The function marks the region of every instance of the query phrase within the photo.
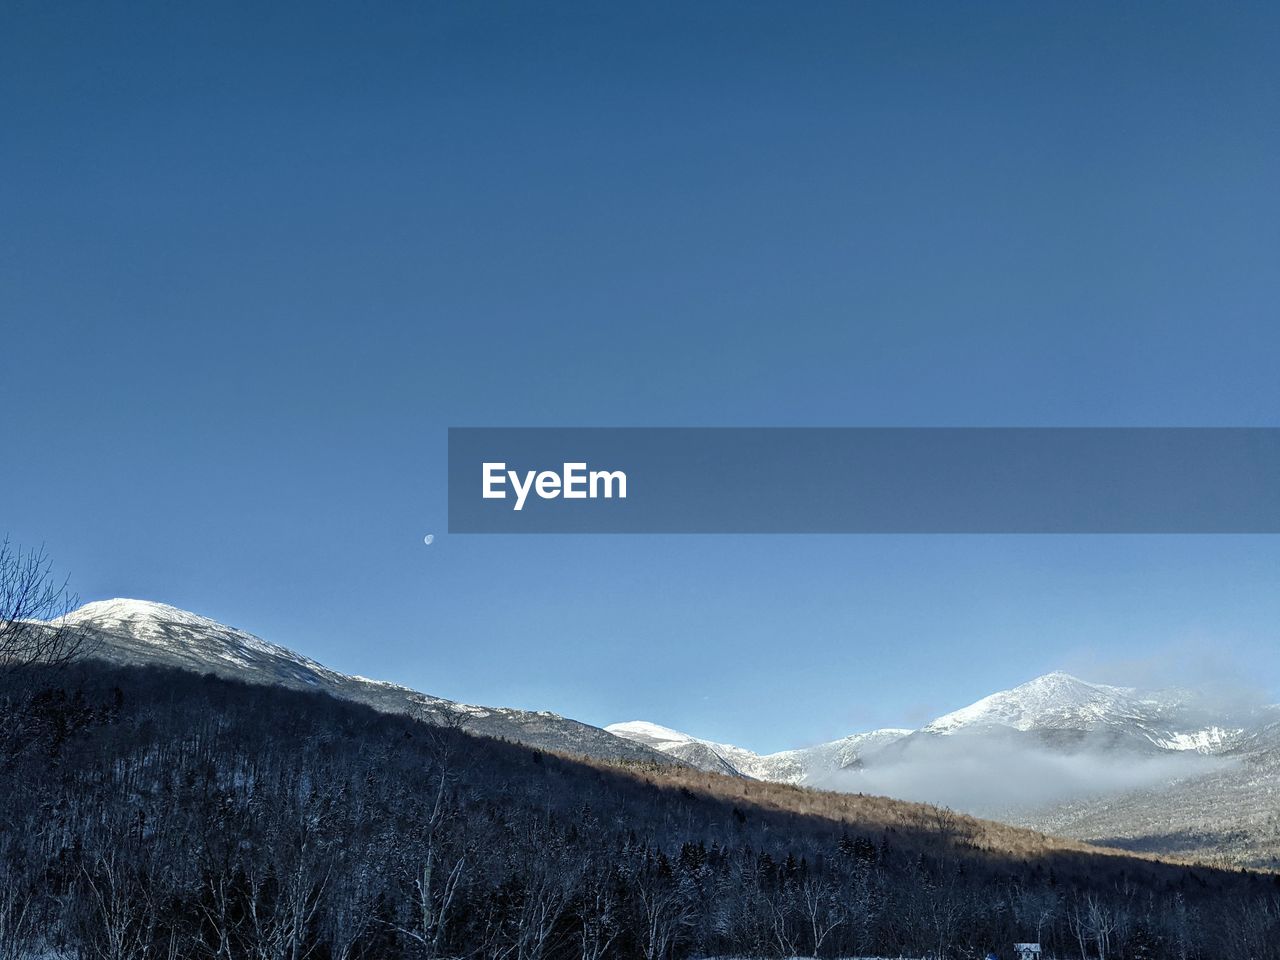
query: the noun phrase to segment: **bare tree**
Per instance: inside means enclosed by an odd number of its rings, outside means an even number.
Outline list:
[[[30,890],[6,872],[0,872],[0,960],[18,960],[35,955],[36,912],[33,908],[33,897]]]
[[[205,883],[204,900],[200,907],[204,922],[201,926],[201,948],[209,956],[218,960],[229,960],[232,956],[232,945],[236,927],[233,884],[229,870],[213,873]]]
[[[109,854],[98,854],[92,869],[82,868],[84,882],[99,937],[92,943],[94,955],[102,960],[130,960],[149,956],[157,921],[157,905],[148,889],[125,862],[126,857],[113,851]]]
[[[823,944],[834,930],[844,924],[848,917],[847,909],[833,885],[825,881],[806,878],[800,888],[800,903],[805,921],[810,929],[813,958],[819,957]]]
[[[428,960],[439,956],[454,902],[466,868],[466,858],[463,854],[452,855],[446,835],[459,811],[453,793],[458,776],[456,759],[462,722],[460,715],[447,713],[435,721],[436,725],[428,730],[426,738],[433,765],[434,790],[422,831],[421,863],[415,866],[412,882],[412,924],[395,926],[398,932],[420,946]]]
[[[1082,960],[1089,960],[1087,945],[1091,940],[1096,948],[1098,960],[1108,960],[1111,944],[1111,939],[1117,928],[1118,918],[1116,911],[1101,898],[1092,893],[1087,893],[1082,900],[1077,900],[1068,915],[1069,925],[1080,949]]]
[[[622,930],[622,919],[617,899],[612,892],[609,873],[599,872],[584,874],[583,883],[584,888],[580,913],[581,926],[581,960],[601,960]]]
[[[924,914],[932,931],[935,950],[933,956],[939,960],[945,957],[958,929],[964,918],[967,907],[965,900],[967,891],[955,869],[950,868],[945,876],[935,882],[926,883],[921,892],[924,898]]]
[[[764,892],[763,902],[766,908],[769,923],[778,953],[784,957],[792,957],[798,954],[799,928],[799,914],[795,907],[794,890],[788,884],[780,884],[774,889]]]
[[[1056,892],[1050,889],[1020,885],[1013,891],[1011,904],[1014,917],[1022,929],[1028,931],[1034,929],[1034,942],[1042,942],[1046,927],[1052,924],[1060,909],[1060,897]]]
[[[1117,928],[1118,918],[1116,911],[1102,899],[1091,893],[1086,898],[1086,911],[1088,926],[1091,932],[1098,951],[1099,960],[1107,960],[1110,953],[1111,939]]]
[[[649,869],[638,872],[634,882],[634,889],[640,906],[643,923],[640,940],[645,960],[666,960],[683,931],[694,922],[694,911],[677,884],[661,876],[658,870]]]
[[[68,589],[66,581],[58,581],[53,574],[51,561],[43,548],[24,550],[5,538],[0,544],[0,680],[6,681],[0,695],[0,762],[9,762],[33,745],[33,696],[42,679],[25,669],[33,667],[61,667],[90,652],[91,646],[85,630],[68,622],[65,615],[77,606],[77,599]]]
[[[247,874],[249,893],[246,905],[251,935],[249,956],[256,960],[302,960],[312,954],[316,946],[308,934],[322,906],[322,897],[330,879],[330,871],[318,860],[314,846],[309,840],[303,840],[297,850],[287,851],[295,855],[294,862],[279,870],[276,863],[252,863]]]
[[[1087,916],[1087,912],[1082,910],[1080,903],[1076,899],[1067,914],[1068,925],[1078,947],[1080,955],[1080,960],[1090,960],[1087,946],[1090,935]]]
[[[78,598],[69,590],[67,581],[59,581],[53,574],[52,562],[43,547],[27,550],[14,545],[7,537],[0,544],[0,672],[28,666],[60,666],[87,652],[88,640],[84,631],[66,620],[64,616],[78,606]]]

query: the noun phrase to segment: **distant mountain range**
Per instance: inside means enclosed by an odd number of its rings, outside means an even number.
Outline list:
[[[1057,671],[989,696],[915,729],[880,729],[809,747],[763,755],[642,720],[613,724],[603,729],[551,713],[462,704],[382,681],[339,673],[288,649],[204,617],[160,603],[119,599],[89,603],[63,618],[93,640],[97,657],[125,665],[161,665],[294,689],[317,690],[378,708],[536,747],[604,759],[683,766],[780,783],[932,802],[1062,835],[1144,851],[1218,857],[1255,865],[1280,865],[1280,707],[1216,704],[1189,690],[1149,691],[1091,683]]]
[[[1182,854],[1260,866],[1280,866],[1280,708],[1270,705],[1222,704],[1185,689],[1150,691],[1091,683],[1058,671],[991,695],[913,730],[887,728],[801,749],[762,755],[643,721],[612,724],[605,729],[697,766],[792,784],[947,804],[969,812],[1071,837],[1143,851]]]
[[[640,743],[702,769],[791,784],[816,786],[837,772],[858,768],[869,757],[913,733],[910,729],[882,729],[811,747],[761,755],[744,748],[703,739],[646,721],[632,721],[608,725],[605,729],[612,734]]]
[[[880,729],[805,748],[761,755],[740,747],[706,740],[643,720],[611,724],[604,729],[706,769],[726,769],[748,776],[796,784],[826,787],[850,782],[844,774],[864,768],[878,759],[900,758],[913,742],[950,737],[994,736],[1007,741],[1037,742],[1069,753],[1101,748],[1142,753],[1220,755],[1243,745],[1271,720],[1280,719],[1277,708],[1225,712],[1208,707],[1199,696],[1185,689],[1144,693],[1134,689],[1090,683],[1056,671],[937,718],[918,729]]]

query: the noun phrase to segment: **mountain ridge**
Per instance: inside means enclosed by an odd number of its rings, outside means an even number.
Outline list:
[[[997,727],[1022,733],[1050,731],[1121,734],[1164,751],[1212,754],[1228,749],[1247,735],[1247,728],[1210,722],[1211,716],[1199,716],[1190,704],[1195,695],[1181,689],[1146,692],[1134,688],[1088,682],[1063,671],[1052,671],[1012,688],[989,695],[916,728],[881,728],[810,746],[763,754],[732,744],[719,743],[649,721],[637,720],[607,725],[605,729],[674,755],[691,754],[690,744],[702,744],[746,775],[792,783],[812,782],[814,772],[854,768],[884,748],[913,736],[948,737]]]
[[[947,713],[913,730],[874,731],[791,751],[759,756],[744,748],[703,741],[681,731],[641,721],[606,727],[624,737],[645,731],[647,745],[711,770],[687,744],[699,742],[742,775],[807,787],[883,795],[953,806],[966,812],[1085,841],[1140,851],[1200,857],[1248,866],[1273,868],[1280,865],[1280,821],[1275,784],[1280,781],[1280,707],[1217,703],[1183,688],[1152,691],[1090,682],[1056,670]]]
[[[538,748],[603,760],[668,765],[790,785],[935,803],[1084,841],[1108,843],[1138,851],[1232,857],[1233,862],[1256,866],[1280,865],[1280,822],[1272,785],[1280,772],[1280,707],[1217,708],[1188,690],[1151,691],[1094,683],[1057,671],[987,696],[914,729],[886,727],[811,746],[763,754],[645,721],[630,721],[601,728],[552,713],[458,703],[391,682],[340,673],[294,651],[206,617],[162,603],[116,598],[89,603],[49,624],[83,630],[97,657],[120,665],[156,665],[301,690],[317,690],[382,710]],[[983,794],[984,779],[995,785]]]
[[[249,632],[165,603],[126,598],[90,602],[46,624],[83,630],[95,657],[123,665],[163,665],[267,685],[275,684],[301,690],[319,690],[388,712],[403,713],[432,723],[458,726],[474,733],[510,740],[538,748],[578,753],[598,759],[675,764],[684,762],[588,724],[547,711],[533,711],[461,703],[421,692],[400,684],[341,673],[286,647],[265,640]]]

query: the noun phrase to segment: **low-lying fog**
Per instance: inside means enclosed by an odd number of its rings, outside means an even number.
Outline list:
[[[1028,811],[1096,794],[1115,793],[1161,785],[1177,779],[1214,772],[1232,761],[1193,753],[1153,754],[1129,750],[1084,749],[1066,754],[1037,744],[966,736],[945,737],[913,737],[868,760],[866,767],[841,771],[812,784],[824,788],[881,795],[948,806],[955,810],[993,818],[1012,811]]]

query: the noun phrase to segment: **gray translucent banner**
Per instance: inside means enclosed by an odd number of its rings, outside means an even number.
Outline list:
[[[453,428],[449,430],[449,531],[453,533],[1280,533],[1280,428]]]

